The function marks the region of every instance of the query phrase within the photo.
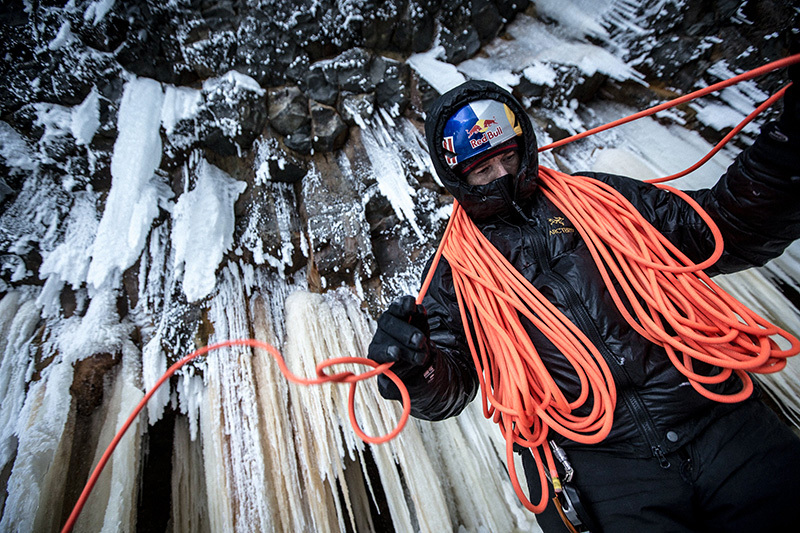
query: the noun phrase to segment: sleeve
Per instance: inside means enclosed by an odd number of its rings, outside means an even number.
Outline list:
[[[452,273],[446,260],[442,257],[422,304],[427,311],[430,330],[431,352],[431,363],[413,374],[402,378],[409,391],[411,402],[411,412],[414,417],[426,420],[440,420],[458,415],[475,397],[479,388],[477,374],[465,338],[452,280]],[[383,397],[390,399],[399,399],[399,392],[390,380],[379,379],[379,389]],[[431,265],[430,261],[423,274],[423,279]]]
[[[800,237],[800,142],[781,133],[775,123],[765,126],[753,145],[741,152],[713,188],[688,192],[709,214],[721,231],[725,247],[722,257],[706,272],[710,275],[729,273],[764,264],[782,253],[789,244]],[[590,176],[608,182],[629,199],[633,204],[651,223],[695,262],[701,262],[712,254],[714,247],[713,235],[705,222],[684,200],[673,194],[646,183],[619,176],[595,174]]]
[[[697,191],[692,193],[721,229],[725,243],[725,254],[715,266],[718,272],[727,273],[753,266],[760,266],[781,254],[789,244],[800,237],[800,137],[787,137],[774,123],[766,126],[753,145],[741,153],[727,171],[710,191]]]

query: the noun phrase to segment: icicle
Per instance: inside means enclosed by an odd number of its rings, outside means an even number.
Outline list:
[[[427,522],[426,511],[431,511],[433,531],[448,531],[453,529],[448,514],[443,512],[445,499],[441,491],[441,484],[435,477],[415,421],[410,421],[398,438],[384,445],[371,447],[371,452],[376,463],[391,515],[397,530],[404,531],[419,530],[422,523]],[[374,383],[367,382],[359,386],[356,393],[356,415],[363,430],[372,435],[386,434],[394,427],[400,414],[400,407],[395,402],[388,402],[380,397]],[[344,308],[349,324],[346,329],[340,327],[346,348],[350,355],[365,357],[374,331],[374,325],[365,315],[351,293],[344,288],[326,295],[327,302]],[[412,512],[407,496],[414,503]],[[349,422],[344,431],[349,431]],[[421,489],[415,494],[414,489]]]
[[[203,378],[194,374],[193,367],[185,368],[180,372],[176,388],[179,401],[179,406],[182,413],[186,414],[189,422],[190,437],[193,441],[197,438],[198,430],[198,424],[202,405],[204,404],[205,398]],[[205,368],[202,361],[196,364]]]
[[[126,321],[120,322],[116,306],[118,293],[115,289],[105,288],[92,298],[83,317],[74,316],[57,323],[53,330],[56,334],[55,343],[59,352],[65,361],[72,363],[86,358],[98,353],[116,353],[128,339],[132,325]]]
[[[96,132],[100,125],[99,110],[99,93],[94,85],[91,90],[82,103],[72,109],[70,120],[70,130],[78,145],[89,145]]]
[[[203,434],[207,486],[209,490],[209,512],[212,531],[273,531],[275,526],[266,495],[268,484],[264,460],[264,449],[259,430],[259,418],[251,351],[241,346],[214,351],[207,359],[206,377],[207,381],[206,402],[201,409],[201,427]],[[244,290],[237,265],[231,263],[223,269],[219,291],[211,303],[209,318],[215,329],[209,343],[238,338],[247,338],[250,334]]]
[[[142,377],[146,391],[150,390],[167,369],[167,359],[161,347],[162,338],[159,332],[144,346],[142,357]],[[159,388],[150,399],[147,406],[148,421],[150,425],[154,424],[162,417],[164,409],[169,402],[170,394],[170,388],[168,384]]]
[[[203,396],[204,401],[200,409],[200,424],[203,452],[203,471],[205,475],[205,483],[208,492],[207,509],[210,527],[210,531],[235,531],[234,526],[233,511],[234,503],[228,475],[229,470],[225,456],[228,452],[222,417],[222,408],[218,380],[210,380]]]
[[[295,437],[301,472],[307,494],[308,504],[313,511],[311,515],[314,530],[345,530],[344,517],[338,500],[335,496],[337,474],[344,469],[341,464],[345,452],[341,429],[341,387],[331,386],[314,387],[293,387],[290,407],[295,426]],[[314,376],[317,362],[340,353],[334,348],[337,334],[329,309],[322,305],[322,296],[298,291],[289,296],[286,301],[287,339],[284,352],[288,367],[299,376]]]
[[[31,345],[36,327],[40,318],[38,308],[32,299],[19,300],[25,298],[22,291],[12,291],[3,298],[0,318],[1,328],[7,332],[4,336],[4,348],[0,365],[0,425],[0,465],[4,465],[12,458],[16,445],[17,420],[26,398],[26,384],[33,357]]]
[[[171,490],[172,532],[211,533],[207,509],[207,491],[203,469],[203,453],[201,443],[191,438],[189,422],[185,417],[176,417],[173,446]]]
[[[197,182],[194,189],[181,195],[173,211],[172,239],[174,250],[174,266],[184,263],[183,291],[190,302],[199,300],[211,293],[216,283],[216,271],[225,253],[231,249],[235,219],[233,205],[237,198],[247,187],[246,183],[235,180],[223,171],[202,159],[197,169]],[[204,236],[198,240],[198,235]]]
[[[177,87],[169,85],[165,88],[163,104],[160,117],[162,126],[168,136],[172,134],[176,125],[181,121],[193,118],[197,113],[202,103],[202,91],[186,87]]]
[[[414,203],[412,197],[416,195],[416,191],[407,183],[402,161],[395,147],[391,145],[385,147],[380,135],[385,135],[391,139],[385,128],[380,122],[376,122],[373,129],[361,130],[361,138],[371,163],[373,173],[380,191],[390,202],[398,217],[408,221],[420,240],[425,239],[416,221],[414,210]]]
[[[118,445],[113,456],[100,477],[75,527],[75,532],[131,532],[135,530],[136,518],[136,508],[142,435],[138,419],[134,422]],[[122,361],[108,399],[103,401],[106,414],[91,464],[96,465],[110,442],[143,396],[140,383],[141,369],[140,363],[141,353],[129,340],[122,345]]]
[[[134,78],[126,84],[120,106],[117,126],[119,131],[114,147],[111,163],[112,185],[107,197],[104,210],[91,251],[92,258],[87,277],[89,284],[97,289],[135,263],[141,252],[152,223],[158,214],[159,204],[172,197],[172,191],[155,172],[161,160],[161,144],[160,129],[163,93],[157,81],[144,78]]]
[[[130,428],[126,436],[119,444],[112,460],[107,502],[101,531],[106,533],[134,531],[136,523],[136,500],[142,440],[138,420]],[[112,402],[119,407],[113,418],[109,417],[107,424],[111,429],[111,433],[116,433],[142,398],[139,379],[142,370],[139,362],[141,354],[132,343],[125,343],[122,352],[122,367],[118,378],[119,384],[115,384]],[[104,452],[109,440],[101,439],[98,448],[98,452]],[[100,457],[96,457],[92,464],[96,464]]]
[[[53,365],[40,380],[31,383],[23,408],[15,419],[19,444],[15,461],[7,487],[8,494],[0,527],[4,531],[38,531],[51,530],[60,524],[55,523],[60,517],[60,510],[70,452],[68,438],[66,443],[61,443],[64,427],[70,411],[69,390],[73,373],[73,365],[61,362]]]
[[[451,498],[451,513],[467,531],[509,531],[514,530],[537,531],[535,518],[521,506],[508,479],[507,470],[501,466],[505,463],[505,443],[495,425],[484,417],[478,403],[473,403],[455,419],[432,425],[421,425],[426,448],[435,450],[438,461],[437,470]]]
[[[316,477],[327,480],[331,484],[336,480],[349,490],[351,499],[344,502],[358,501],[362,496],[341,477],[355,451],[363,464],[361,453],[364,444],[354,438],[347,413],[347,387],[332,385],[324,387],[292,389],[294,415],[303,476],[311,492],[321,502],[325,500],[326,488],[313,483]],[[285,352],[289,367],[301,375],[313,375],[315,364],[324,359],[349,355],[364,356],[371,334],[371,329],[349,292],[343,289],[323,296],[296,291],[287,300],[286,322],[289,327]],[[448,531],[454,530],[448,514],[443,512],[446,504],[440,480],[428,459],[426,449],[413,425],[409,423],[399,438],[386,445],[372,448],[393,518],[399,530]],[[356,410],[359,421],[366,432],[374,434],[386,433],[393,428],[399,415],[396,406],[380,398],[369,384],[364,384],[357,389]],[[414,505],[413,514],[409,509],[395,459],[399,461],[408,492]],[[319,527],[323,518],[314,514],[315,525]],[[350,368],[356,372],[363,372],[364,368]],[[337,501],[337,513],[343,512]]]
[[[253,369],[256,381],[261,419],[260,431],[267,451],[265,458],[273,490],[269,491],[270,503],[283,531],[308,531],[307,507],[301,503],[305,498],[305,491],[300,481],[294,443],[292,421],[289,416],[289,385],[270,356],[260,351],[253,354]],[[276,300],[282,303],[285,297],[285,288],[276,283],[271,286],[270,294],[256,294],[250,302],[254,338],[280,347],[273,323],[274,317],[271,301]]]

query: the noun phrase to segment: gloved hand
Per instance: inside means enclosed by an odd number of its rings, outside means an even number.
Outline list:
[[[405,296],[394,301],[378,320],[378,327],[368,349],[368,357],[378,363],[395,362],[390,369],[400,377],[408,376],[417,371],[421,371],[428,362],[431,356],[431,347],[429,337],[430,331],[425,310],[421,305],[417,306],[413,297]]]

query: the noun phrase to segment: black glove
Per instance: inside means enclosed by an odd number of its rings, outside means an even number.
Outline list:
[[[394,301],[378,320],[378,326],[368,350],[368,357],[379,363],[394,362],[391,368],[400,378],[412,375],[416,371],[422,371],[431,358],[430,331],[425,310],[421,305],[417,306],[413,297],[405,296]]]

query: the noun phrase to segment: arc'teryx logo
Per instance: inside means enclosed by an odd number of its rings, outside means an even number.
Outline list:
[[[575,232],[574,228],[566,226],[566,221],[565,217],[558,216],[556,217],[548,218],[548,222],[549,222],[551,226],[558,226],[549,230],[550,236],[558,234],[571,233]]]

